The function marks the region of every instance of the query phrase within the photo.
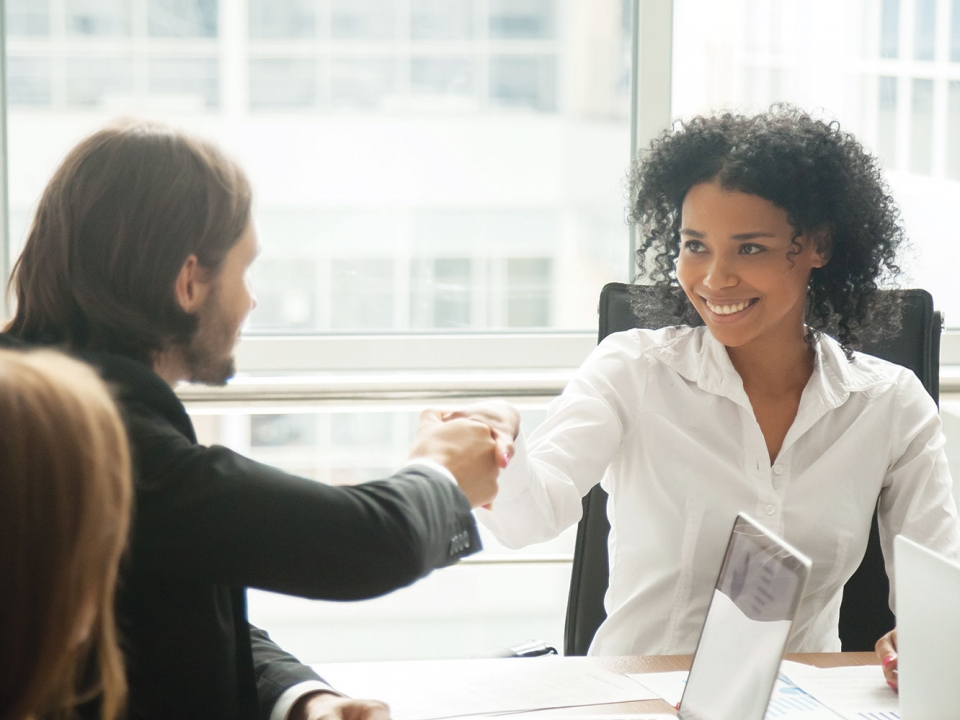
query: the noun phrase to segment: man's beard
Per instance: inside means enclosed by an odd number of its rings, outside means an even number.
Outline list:
[[[236,330],[220,306],[220,297],[219,286],[216,286],[205,302],[198,316],[198,328],[184,350],[184,358],[191,382],[214,386],[223,386],[236,373],[236,365],[233,351],[236,341]]]

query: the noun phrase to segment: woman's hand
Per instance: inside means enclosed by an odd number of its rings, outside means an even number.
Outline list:
[[[897,631],[896,628],[879,639],[875,647],[876,652],[881,661],[885,678],[892,689],[898,692],[898,665],[897,642]]]
[[[513,442],[519,433],[520,421],[520,415],[516,408],[504,401],[498,400],[491,400],[475,403],[456,411],[446,412],[441,415],[443,421],[448,421],[458,419],[465,419],[486,424],[494,432],[498,447],[497,455],[501,467],[506,467],[513,454],[514,449]]]

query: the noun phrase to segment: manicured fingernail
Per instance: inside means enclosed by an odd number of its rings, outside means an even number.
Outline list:
[[[882,660],[882,666],[885,667],[890,663],[895,660],[896,660],[897,656],[895,655],[890,655],[888,656]]]
[[[891,681],[887,681],[888,686],[895,691],[898,690],[897,685],[895,684]]]

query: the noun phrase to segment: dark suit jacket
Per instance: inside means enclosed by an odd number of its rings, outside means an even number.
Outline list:
[[[266,717],[285,688],[317,676],[246,622],[245,587],[254,587],[319,599],[346,600],[372,597],[394,590],[481,548],[477,530],[466,496],[447,479],[423,468],[409,468],[389,478],[352,487],[334,487],[291,475],[253,461],[221,446],[200,447],[183,405],[165,382],[143,364],[115,354],[86,354],[116,392],[126,422],[134,458],[136,498],[130,550],[118,588],[117,610],[130,687],[130,717],[138,719],[253,720]],[[12,343],[0,333],[0,345]]]

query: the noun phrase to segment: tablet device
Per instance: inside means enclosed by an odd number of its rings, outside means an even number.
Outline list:
[[[776,680],[795,616],[808,579],[811,563],[808,558],[745,514],[740,512],[735,521],[698,643],[677,716],[683,720],[763,720]]]

